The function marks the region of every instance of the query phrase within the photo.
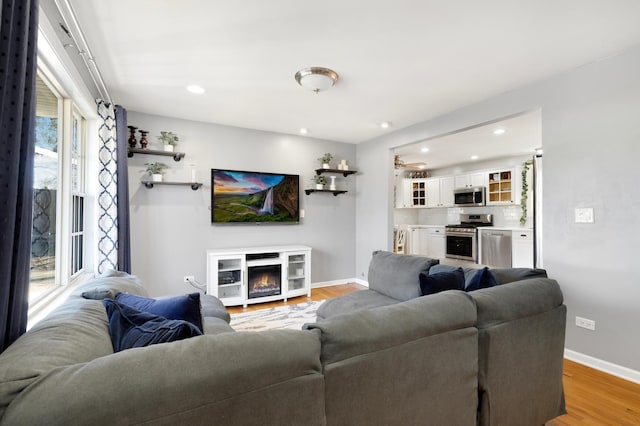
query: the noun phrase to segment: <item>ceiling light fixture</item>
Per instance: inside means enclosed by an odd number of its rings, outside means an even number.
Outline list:
[[[320,67],[310,67],[299,70],[295,75],[295,78],[299,85],[316,93],[329,89],[337,82],[339,77],[337,73],[331,69]]]
[[[472,155],[470,158],[470,159],[475,161],[476,160],[479,158],[477,155]]]
[[[505,129],[499,128],[493,131],[495,132],[492,132],[496,135],[500,135],[505,133],[506,131]]]
[[[392,123],[388,121],[385,121],[380,124],[380,126],[381,128],[386,129],[390,128],[392,125]]]
[[[187,91],[194,94],[201,94],[205,93],[205,89],[200,86],[196,85],[190,85],[186,87]]]
[[[300,128],[299,133],[305,135],[303,134],[308,134],[309,130],[306,128]]]
[[[425,153],[429,151],[429,148],[427,147],[423,147],[422,149],[421,147],[421,152]]]

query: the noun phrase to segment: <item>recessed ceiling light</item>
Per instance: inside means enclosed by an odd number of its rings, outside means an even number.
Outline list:
[[[506,130],[502,128],[497,128],[499,129],[495,129],[493,133],[496,135],[500,135],[505,133],[506,131]]]
[[[186,87],[187,91],[194,94],[201,94],[205,93],[205,89],[200,86],[196,85],[190,85]]]
[[[478,155],[473,155],[469,158],[471,158],[471,160],[477,160],[479,158]]]
[[[422,149],[421,147],[421,152],[425,153],[429,151],[429,148],[427,147],[423,147]]]
[[[302,134],[308,134],[309,130],[306,128],[300,128],[299,133]]]
[[[391,127],[392,125],[392,123],[388,121],[385,121],[380,124],[380,126],[381,128],[386,129]]]

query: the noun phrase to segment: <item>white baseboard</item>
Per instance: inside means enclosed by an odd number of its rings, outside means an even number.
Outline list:
[[[640,384],[640,372],[602,360],[574,351],[565,348],[564,357],[568,359],[606,373],[635,383]]]
[[[348,279],[335,280],[329,281],[312,283],[310,288],[316,288],[327,287],[352,283],[356,283],[368,287],[368,282],[360,279],[354,278],[350,278]]]

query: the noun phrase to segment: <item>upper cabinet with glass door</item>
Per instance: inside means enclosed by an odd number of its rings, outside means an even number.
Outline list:
[[[496,205],[513,204],[517,203],[519,199],[518,194],[518,183],[517,174],[515,169],[501,169],[487,172],[488,185],[487,188],[487,205]]]

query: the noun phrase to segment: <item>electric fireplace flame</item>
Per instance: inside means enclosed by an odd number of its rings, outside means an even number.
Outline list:
[[[253,298],[264,297],[281,294],[281,264],[276,265],[254,266],[248,268],[248,297]]]

